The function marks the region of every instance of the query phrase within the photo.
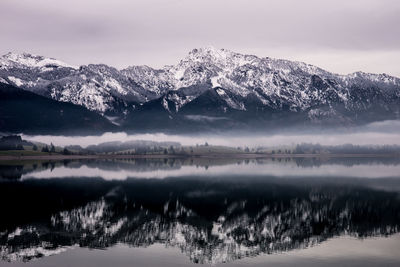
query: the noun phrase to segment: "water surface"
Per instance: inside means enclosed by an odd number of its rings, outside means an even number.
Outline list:
[[[321,158],[245,159],[188,158],[184,159],[152,159],[49,161],[0,162],[0,205],[2,213],[0,224],[0,266],[159,266],[185,266],[195,264],[234,266],[285,266],[293,264],[300,266],[327,266],[350,265],[354,266],[399,265],[400,235],[400,160],[396,158]]]

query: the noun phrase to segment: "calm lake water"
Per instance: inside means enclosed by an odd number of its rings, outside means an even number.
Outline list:
[[[35,161],[14,162],[0,162],[0,266],[189,266],[193,265],[254,266],[400,266],[400,158],[322,158],[244,159],[188,158],[182,159],[72,160],[57,162]]]

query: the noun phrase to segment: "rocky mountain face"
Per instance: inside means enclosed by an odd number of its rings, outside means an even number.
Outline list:
[[[344,75],[331,73],[317,67],[300,62],[244,55],[223,49],[207,48],[193,49],[185,58],[175,65],[157,69],[146,66],[134,66],[121,70],[101,64],[75,67],[56,60],[28,54],[7,54],[0,58],[0,82],[11,84],[55,100],[81,105],[104,116],[115,117],[113,121],[128,129],[147,128],[169,128],[179,126],[221,126],[230,128],[241,127],[245,125],[255,125],[259,128],[267,128],[277,124],[291,124],[296,123],[317,124],[352,125],[387,119],[398,119],[400,115],[400,79],[384,74],[371,74],[360,72]]]

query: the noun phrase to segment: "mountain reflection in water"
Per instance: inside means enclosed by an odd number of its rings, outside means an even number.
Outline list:
[[[0,224],[0,254],[3,261],[29,260],[58,253],[72,246],[95,248],[107,248],[119,243],[140,247],[159,243],[178,248],[195,263],[216,263],[233,261],[240,258],[310,247],[333,237],[347,235],[363,238],[378,236],[387,236],[399,232],[400,220],[399,175],[392,174],[387,177],[371,177],[367,179],[344,175],[336,177],[302,176],[302,172],[294,179],[269,173],[270,162],[246,162],[252,166],[265,166],[264,173],[234,175],[230,172],[205,175],[187,174],[172,176],[166,175],[164,179],[132,178],[118,180],[88,177],[83,172],[79,178],[53,177],[59,179],[37,179],[34,174],[59,168],[79,169],[83,166],[104,170],[141,172],[179,170],[186,166],[197,166],[202,169],[218,166],[246,165],[245,161],[230,161],[213,159],[209,162],[205,159],[195,161],[169,160],[40,162],[0,164],[0,206],[3,215]],[[333,159],[322,161],[315,159],[293,159],[276,164],[293,164],[299,170],[303,169],[346,164],[350,172],[352,167],[384,166],[391,168],[399,166],[397,159],[359,159],[347,160]]]

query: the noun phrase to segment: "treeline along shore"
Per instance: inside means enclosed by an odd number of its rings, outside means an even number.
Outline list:
[[[45,160],[80,159],[113,158],[166,158],[189,157],[215,157],[238,158],[273,158],[296,157],[400,157],[400,146],[396,145],[376,145],[362,146],[349,144],[332,146],[328,146],[317,144],[304,143],[295,145],[281,146],[277,146],[273,147],[260,145],[256,147],[232,147],[208,144],[207,142],[190,146],[184,146],[177,142],[159,142],[142,140],[138,140],[123,142],[107,142],[96,145],[92,145],[82,148],[81,146],[73,145],[62,147],[56,146],[52,143],[48,144],[24,140],[18,135],[4,136],[0,138],[0,160],[24,160],[41,159]]]

